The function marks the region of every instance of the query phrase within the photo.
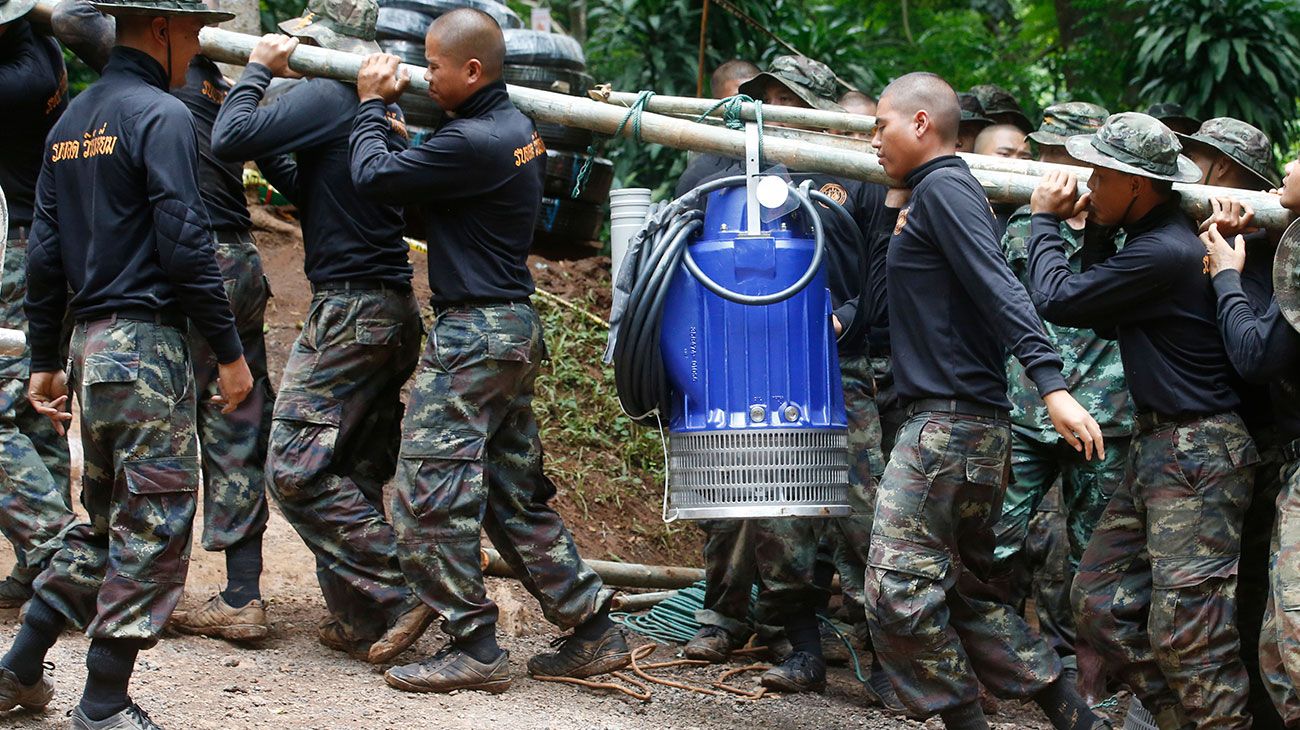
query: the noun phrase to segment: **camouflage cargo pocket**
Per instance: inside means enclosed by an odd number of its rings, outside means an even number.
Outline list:
[[[330,398],[316,394],[296,391],[281,391],[276,400],[270,437],[270,452],[273,456],[267,465],[275,486],[283,499],[292,499],[298,496],[306,486],[329,467],[336,451],[342,413],[342,403]]]
[[[1288,612],[1300,610],[1300,509],[1296,509],[1294,505],[1286,505],[1278,512],[1279,528],[1279,550],[1276,563],[1278,578],[1276,584],[1281,586],[1281,605],[1283,610]],[[1296,490],[1296,485],[1292,484],[1288,488]]]
[[[162,457],[124,462],[122,467],[126,488],[125,498],[115,505],[112,514],[113,539],[110,544],[110,555],[119,572],[134,579],[159,583],[183,583],[186,575],[192,522],[195,513],[199,474],[198,457]]]
[[[439,428],[418,428],[404,436],[399,456],[415,469],[417,477],[395,496],[406,503],[400,506],[417,520],[420,533],[436,541],[478,538],[480,527],[479,512],[486,495],[482,461],[486,444],[486,438],[480,433]]]

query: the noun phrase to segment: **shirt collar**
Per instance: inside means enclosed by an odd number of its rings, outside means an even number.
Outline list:
[[[1138,220],[1123,227],[1127,235],[1131,238],[1147,232],[1163,224],[1170,218],[1177,215],[1181,215],[1181,196],[1177,193],[1172,193],[1168,200],[1152,208],[1148,213]]]
[[[505,103],[509,104],[509,97],[505,81],[497,80],[485,86],[477,91],[462,103],[458,108],[454,110],[456,117],[465,118],[479,116]]]
[[[169,91],[170,85],[166,70],[154,58],[139,50],[118,45],[112,49],[109,60],[103,74],[105,78],[112,76],[133,76],[164,91]]]
[[[965,161],[955,155],[945,155],[932,159],[913,169],[905,178],[903,182],[908,188],[915,188],[927,176],[934,171],[947,168],[959,168],[968,172],[969,168]]]

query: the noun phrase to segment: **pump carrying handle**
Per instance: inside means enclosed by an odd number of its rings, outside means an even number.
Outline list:
[[[684,251],[683,263],[687,270],[709,291],[727,300],[750,306],[759,306],[779,303],[794,296],[805,288],[818,273],[824,256],[825,247],[823,225],[813,205],[812,197],[821,193],[810,191],[808,195],[788,181],[787,187],[807,213],[812,223],[815,247],[813,257],[807,269],[795,282],[785,289],[771,294],[757,295],[747,295],[732,291],[712,280],[698,265],[692,257],[688,245]],[[709,182],[697,188],[694,192],[701,196],[722,188],[739,186],[747,183],[747,176],[733,176]]]

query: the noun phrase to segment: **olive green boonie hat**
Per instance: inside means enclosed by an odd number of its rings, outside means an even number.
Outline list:
[[[962,92],[957,94],[961,116],[959,121],[962,123],[975,122],[987,124],[992,124],[992,120],[986,117],[983,106],[975,95],[968,92]]]
[[[1157,103],[1148,107],[1146,114],[1158,119],[1177,132],[1188,127],[1188,133],[1200,127],[1200,120],[1188,115],[1182,105],[1177,103]]]
[[[172,17],[195,17],[210,25],[235,18],[235,13],[215,10],[199,0],[130,0],[130,2],[93,2],[93,6],[102,13],[115,16]]]
[[[1047,107],[1044,111],[1043,120],[1038,130],[1027,135],[1031,140],[1044,145],[1064,145],[1067,138],[1078,135],[1094,133],[1102,126],[1110,115],[1106,109],[1098,105],[1084,102],[1065,102]]]
[[[381,48],[375,41],[375,29],[378,13],[377,0],[310,0],[303,15],[280,23],[279,28],[288,35],[312,42],[324,48],[362,55],[381,52]]]
[[[969,92],[980,101],[985,116],[994,122],[1012,124],[1020,128],[1027,133],[1033,131],[1033,125],[1014,96],[1008,91],[998,86],[991,84],[985,84],[972,87]]]
[[[1287,229],[1282,236],[1275,256],[1273,272],[1274,293],[1282,315],[1293,328],[1300,331],[1300,221],[1295,221]]]
[[[1202,124],[1198,132],[1190,135],[1179,135],[1189,149],[1196,145],[1206,146],[1226,155],[1243,168],[1252,173],[1269,187],[1277,187],[1278,179],[1274,166],[1272,143],[1266,134],[1248,123],[1229,117],[1221,117],[1208,120]]]
[[[1199,182],[1202,174],[1198,166],[1188,158],[1180,154],[1182,147],[1176,134],[1154,117],[1135,112],[1124,112],[1110,116],[1096,133],[1066,138],[1065,145],[1068,153],[1082,162],[1152,179],[1189,183]]]
[[[0,0],[0,24],[6,24],[18,19],[28,13],[36,4],[37,0]]]
[[[767,70],[739,86],[740,93],[761,100],[768,83],[779,83],[812,107],[826,111],[845,112],[844,108],[836,103],[837,91],[834,73],[825,64],[803,56],[788,55],[776,57]]]

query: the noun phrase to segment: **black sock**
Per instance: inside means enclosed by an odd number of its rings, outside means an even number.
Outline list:
[[[233,608],[242,608],[251,601],[261,599],[260,578],[263,566],[262,553],[262,534],[244,540],[226,549],[225,553],[227,574],[227,587],[221,594],[223,600]]]
[[[3,667],[13,672],[21,683],[29,686],[34,684],[41,678],[46,654],[57,640],[66,623],[64,617],[38,596],[31,599],[23,625],[8,652],[0,662]]]
[[[128,689],[137,656],[143,643],[136,639],[97,639],[92,640],[86,659],[88,674],[84,692],[79,705],[84,714],[92,720],[103,720],[127,708],[130,704]]]
[[[819,620],[814,613],[809,612],[789,619],[784,625],[785,634],[794,652],[806,652],[821,659],[822,655],[819,626]]]
[[[1034,701],[1042,709],[1054,728],[1082,728],[1086,730],[1092,727],[1099,719],[1093,712],[1087,702],[1079,695],[1076,687],[1069,681],[1059,678],[1034,696]]]
[[[989,730],[989,725],[978,700],[968,704],[942,711],[939,714],[946,728],[950,730]]]
[[[497,642],[495,630],[483,630],[465,640],[454,641],[456,647],[477,661],[485,664],[493,662],[501,655],[502,651]]]
[[[575,628],[574,634],[583,640],[595,640],[601,637],[615,625],[609,617],[609,606],[607,602],[597,613]]]

